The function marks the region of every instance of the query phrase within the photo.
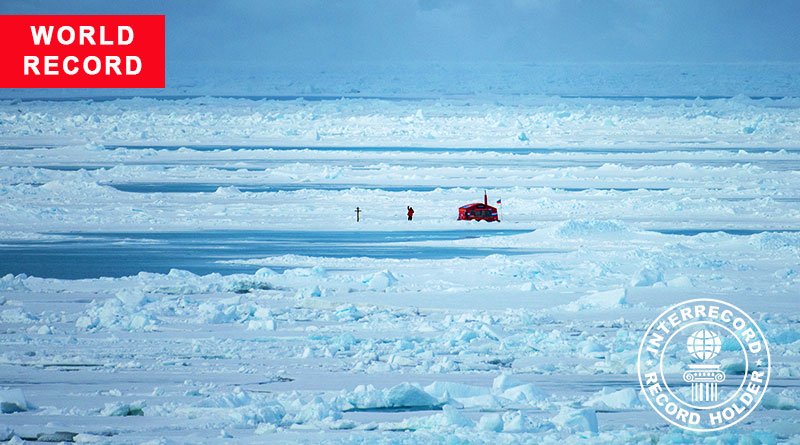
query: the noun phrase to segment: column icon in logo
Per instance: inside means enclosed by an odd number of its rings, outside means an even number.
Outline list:
[[[691,398],[693,402],[713,402],[718,400],[718,384],[724,382],[727,375],[720,369],[722,365],[711,363],[697,363],[688,365],[688,370],[683,373],[683,381],[691,384]],[[687,348],[690,355],[699,361],[703,362],[714,359],[719,353],[721,349],[721,340],[717,333],[706,329],[702,329],[691,334],[687,340]]]

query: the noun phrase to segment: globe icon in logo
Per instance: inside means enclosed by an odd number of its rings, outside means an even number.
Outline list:
[[[713,358],[718,355],[721,349],[721,340],[718,334],[709,330],[703,329],[693,333],[688,337],[687,344],[688,352],[695,358],[699,360],[708,360]]]

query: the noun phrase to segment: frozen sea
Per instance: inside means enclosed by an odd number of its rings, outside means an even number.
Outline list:
[[[263,95],[128,97],[0,99],[0,402],[0,438],[55,439],[100,443],[793,443],[800,441],[800,110],[792,82],[738,92],[736,79],[725,78],[718,84],[706,83],[707,94],[685,94],[680,84],[657,96],[641,89],[621,96],[583,91],[521,95],[512,92],[449,95],[400,87],[395,93],[365,84],[356,95],[333,81],[308,93],[279,89]],[[642,333],[657,313],[680,300],[703,297],[723,299],[740,306],[756,320],[770,342],[773,379],[760,407],[744,422],[719,434],[688,433],[666,424],[640,395],[635,358]],[[459,205],[482,200],[485,191],[491,203],[501,199],[499,223],[455,221]],[[413,222],[404,217],[408,204],[416,209]],[[734,375],[740,363],[722,364]]]

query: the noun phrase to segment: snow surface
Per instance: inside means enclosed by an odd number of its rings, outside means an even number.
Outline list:
[[[726,148],[759,147],[794,148],[799,135],[800,99],[796,97],[767,98],[740,96],[728,98],[626,99],[512,96],[497,98],[395,100],[350,98],[323,101],[226,98],[207,97],[169,100],[138,98],[96,102],[89,100],[63,102],[0,100],[0,145],[72,144],[81,143],[135,145],[236,145],[317,147],[321,146],[436,147],[566,147],[607,148],[722,147]]]
[[[4,210],[13,217],[0,220],[0,237],[8,239],[34,239],[65,231],[95,232],[235,229],[310,230],[417,230],[420,225],[410,226],[403,219],[406,202],[413,203],[425,230],[463,229],[455,219],[457,206],[482,199],[483,189],[490,189],[491,199],[502,198],[501,216],[505,228],[532,229],[567,219],[621,220],[641,227],[661,229],[799,229],[800,152],[783,150],[671,151],[620,153],[572,151],[520,154],[504,152],[386,152],[291,150],[158,150],[74,146],[49,149],[5,150],[0,158],[0,177]],[[150,185],[152,189],[127,192],[125,186]],[[362,207],[362,222],[356,226],[353,210]],[[581,227],[563,227],[564,231],[581,231]],[[273,218],[274,214],[292,215],[288,218]]]
[[[181,100],[131,99],[103,101],[0,101],[0,253],[5,270],[0,271],[0,440],[46,439],[93,443],[701,443],[795,443],[800,441],[800,173],[798,102],[795,98],[628,99],[515,96],[506,91],[497,97],[311,100],[198,98]],[[635,360],[642,333],[659,310],[690,297],[722,298],[750,312],[770,340],[773,380],[760,408],[739,426],[719,434],[697,435],[670,427],[640,399]],[[194,273],[168,264],[187,254],[166,233],[201,243],[219,230],[286,231],[303,235],[288,242],[290,253],[250,255],[221,244],[203,266],[218,273]],[[139,273],[85,274],[74,280],[32,275],[14,264],[24,250],[44,264],[68,263],[87,272],[95,252],[143,245],[148,254]],[[482,199],[485,189],[491,202],[502,197],[500,224],[455,222],[457,206]],[[323,230],[343,255],[322,255],[314,244]],[[371,243],[351,241],[375,232],[389,235]],[[727,73],[718,87],[739,94]],[[53,254],[63,245],[76,246],[66,259]],[[415,206],[414,222],[405,221],[405,205]],[[462,236],[439,238],[441,231],[464,231]],[[354,150],[352,146],[412,148]],[[355,223],[355,207],[361,207],[363,221]]]

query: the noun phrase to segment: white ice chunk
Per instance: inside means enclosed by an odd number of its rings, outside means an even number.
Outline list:
[[[557,227],[556,234],[563,238],[585,238],[589,237],[596,238],[611,235],[618,236],[622,233],[629,232],[628,228],[622,221],[614,220],[577,219],[579,220],[569,220],[562,223]]]
[[[484,431],[497,432],[502,431],[504,427],[504,423],[501,415],[497,413],[492,413],[490,414],[484,415],[478,420],[477,428]]]
[[[257,270],[254,274],[255,277],[259,279],[264,279],[272,277],[273,277],[278,274],[271,269],[266,267],[262,267]]]
[[[779,393],[773,390],[765,393],[762,400],[761,405],[766,409],[789,410],[800,410],[800,395],[797,391],[793,391],[789,389],[785,389]]]
[[[148,298],[146,294],[140,290],[136,289],[124,289],[116,293],[116,297],[128,308],[136,308],[148,302]]]
[[[388,389],[378,390],[371,385],[367,386],[360,385],[352,392],[345,396],[346,401],[355,409],[407,408],[431,408],[440,406],[440,402],[418,386],[404,382]]]
[[[145,401],[135,401],[137,402],[125,403],[118,402],[116,403],[107,403],[100,413],[103,416],[119,417],[132,416],[143,416],[144,414]]]
[[[523,413],[519,411],[505,412],[502,417],[503,425],[503,432],[513,433],[536,432],[542,430],[543,426],[539,424],[535,424]]]
[[[0,388],[0,412],[5,414],[26,411],[32,407],[28,403],[21,389],[17,388]]]
[[[474,426],[474,422],[462,414],[459,410],[455,408],[450,405],[443,405],[443,411],[441,417],[444,424],[450,426],[465,427],[470,428]]]
[[[31,324],[35,322],[36,318],[32,315],[19,307],[13,307],[9,309],[5,309],[0,311],[0,323],[7,324],[13,323],[26,324]]]
[[[664,280],[663,273],[661,270],[647,267],[640,269],[634,274],[629,283],[633,287],[645,287],[652,286],[655,284]]]
[[[517,386],[524,384],[523,383],[514,378],[511,374],[503,373],[497,377],[493,380],[492,389],[495,392],[502,392],[510,388]]]
[[[667,286],[671,288],[690,288],[695,286],[692,281],[689,277],[683,276],[678,276],[678,277],[671,279],[666,282]]]
[[[83,330],[92,331],[103,329],[135,331],[142,331],[153,330],[160,321],[148,311],[141,307],[132,308],[125,305],[122,301],[117,298],[110,298],[101,303],[94,301],[90,304],[85,314],[80,317],[76,320],[76,328]]]
[[[531,404],[535,404],[547,400],[548,395],[540,389],[536,387],[532,384],[528,383],[510,388],[504,391],[500,395],[500,397],[520,403]]]
[[[358,308],[351,304],[345,304],[345,305],[338,306],[334,312],[334,317],[340,321],[355,321],[360,319],[364,317],[364,314]]]
[[[731,358],[726,358],[721,361],[721,368],[726,374],[731,375],[742,375],[747,371],[747,366],[744,361],[737,357],[733,357]]]
[[[253,319],[248,321],[247,330],[263,330],[272,331],[276,330],[276,324],[275,320],[271,319]]]
[[[564,309],[571,312],[593,309],[599,309],[604,310],[615,309],[626,305],[627,299],[627,290],[623,288],[619,288],[606,291],[590,293],[568,304],[564,305]]]
[[[414,417],[406,419],[399,423],[386,425],[385,428],[391,430],[418,430],[449,431],[454,429],[471,428],[475,426],[474,422],[465,416],[456,408],[449,405],[443,405],[442,412],[426,417]]]
[[[632,388],[626,388],[616,391],[606,388],[602,389],[587,401],[586,405],[600,411],[620,411],[642,409],[642,403],[638,396],[637,391]]]
[[[388,288],[392,286],[398,281],[396,277],[388,270],[383,270],[374,274],[370,276],[365,277],[362,282],[367,285],[370,290],[377,291],[384,291]]]
[[[8,441],[13,437],[15,436],[14,430],[10,429],[9,427],[3,426],[4,427],[0,427],[0,442],[4,442]]]
[[[604,353],[608,351],[608,348],[602,344],[594,340],[587,340],[579,343],[579,348],[581,352],[584,356],[591,357],[600,357],[604,355]]]
[[[341,418],[341,412],[331,406],[328,402],[317,396],[315,396],[312,400],[304,402],[300,400],[295,400],[295,402],[291,407],[287,406],[287,410],[296,410],[292,419],[295,423],[303,424],[325,420],[325,419],[336,420]]]
[[[29,290],[25,283],[28,275],[22,274],[16,275],[16,276],[9,273],[4,276],[0,278],[0,290],[5,291],[25,291]]]
[[[551,422],[556,425],[559,429],[574,432],[585,432],[598,433],[598,422],[595,410],[591,408],[584,408],[578,409],[564,406],[557,415],[551,418]]]
[[[447,400],[447,396],[453,399],[461,399],[489,395],[489,388],[464,384],[461,383],[436,381],[432,383],[424,388],[426,392],[442,400]]]

